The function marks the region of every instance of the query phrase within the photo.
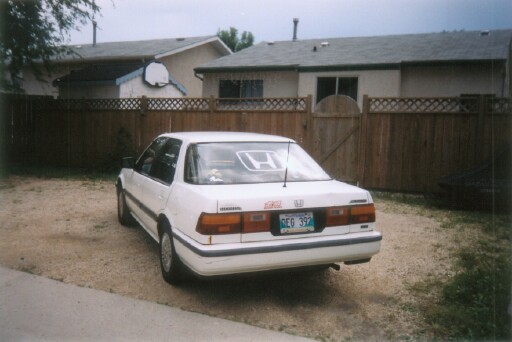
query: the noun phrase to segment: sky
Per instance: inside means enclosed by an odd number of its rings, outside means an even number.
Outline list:
[[[298,39],[345,37],[437,32],[461,30],[487,30],[512,28],[512,0],[307,0],[162,0],[95,0],[101,8],[101,14],[95,18],[98,23],[97,42],[127,41],[215,35],[219,29],[223,31],[235,26],[239,32],[246,31],[252,32],[255,37],[255,42],[290,40],[293,35],[293,18],[299,18],[298,31]],[[92,43],[93,35],[90,22],[79,31],[71,31],[69,44],[83,44]]]

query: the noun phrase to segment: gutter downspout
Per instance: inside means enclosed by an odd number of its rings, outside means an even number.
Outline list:
[[[203,82],[204,80],[204,78],[200,76],[200,75],[195,72],[194,71],[194,76]]]

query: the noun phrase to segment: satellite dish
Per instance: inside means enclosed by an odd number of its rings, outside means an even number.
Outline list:
[[[143,78],[146,83],[152,86],[157,87],[163,87],[169,83],[169,73],[165,65],[160,62],[156,61],[152,62],[145,67],[144,72]]]

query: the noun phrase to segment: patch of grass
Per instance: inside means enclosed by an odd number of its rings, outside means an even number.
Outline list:
[[[434,206],[433,206],[431,202],[427,201],[423,195],[415,194],[397,193],[378,191],[372,191],[371,193],[378,209],[382,210],[385,212],[391,212],[397,214],[412,214],[431,218],[439,216],[440,210]]]
[[[63,277],[51,276],[50,275],[50,279],[52,279],[56,281],[63,282],[64,282],[64,278]]]
[[[427,330],[437,338],[444,339],[467,340],[511,340],[511,316],[507,311],[511,302],[512,267],[511,220],[511,215],[493,215],[489,213],[457,211],[451,213],[446,221],[446,227],[466,227],[479,230],[477,239],[468,247],[464,247],[454,252],[456,263],[456,274],[443,284],[439,283],[425,282],[415,284],[411,289],[418,291],[439,291],[439,301],[433,302],[425,299],[422,308],[424,315],[429,326]]]
[[[511,336],[510,325],[510,315],[506,312],[511,301],[510,295],[511,273],[512,264],[509,255],[495,251],[491,252],[485,249],[476,250],[465,250],[460,253],[460,263],[461,271],[444,287],[442,295],[442,304],[431,308],[426,315],[428,321],[433,328],[437,336],[461,339],[510,340]]]
[[[406,302],[402,304],[401,303],[400,307],[402,311],[411,312],[417,312],[417,307],[412,303]]]
[[[377,199],[391,201],[401,204],[406,204],[408,205],[424,207],[429,206],[427,202],[422,195],[415,194],[399,193],[393,192],[375,191],[371,191],[371,194],[374,200]]]
[[[37,275],[36,268],[38,267],[34,265],[24,265],[18,268],[19,271],[31,274]]]
[[[0,190],[5,190],[9,189],[14,188],[14,185],[10,182],[7,180],[1,180],[0,178]]]
[[[94,225],[94,229],[99,232],[100,231],[108,227],[108,222],[101,222],[103,223],[96,224]]]

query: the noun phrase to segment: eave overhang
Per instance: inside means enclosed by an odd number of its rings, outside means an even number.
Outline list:
[[[403,61],[396,63],[357,64],[321,65],[308,66],[292,65],[278,65],[230,67],[199,67],[194,69],[197,74],[218,73],[234,72],[238,73],[251,72],[275,72],[284,71],[309,72],[343,71],[388,70],[400,70],[402,66],[438,66],[449,65],[447,66],[460,65],[489,64],[494,63],[505,63],[507,59],[485,59],[483,60],[450,60],[428,61]]]

